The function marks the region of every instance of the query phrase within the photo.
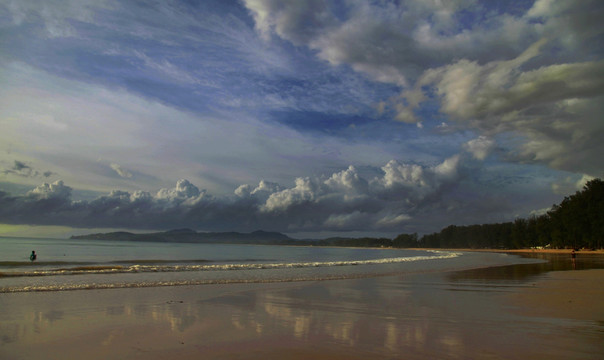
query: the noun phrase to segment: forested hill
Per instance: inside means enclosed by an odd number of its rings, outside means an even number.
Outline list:
[[[393,247],[393,240],[386,238],[373,238],[369,237],[361,238],[351,238],[337,237],[319,240],[310,239],[302,240],[291,238],[284,234],[277,232],[256,231],[250,233],[228,232],[199,232],[189,229],[177,229],[164,232],[144,233],[119,232],[101,233],[71,236],[71,239],[94,240],[132,241],[145,242],[163,242],[186,243],[229,244],[285,245],[302,246],[331,246],[354,247]]]
[[[494,224],[463,226],[450,226],[437,233],[426,235],[417,241],[417,247],[440,248],[494,248],[511,249],[537,247],[600,249],[604,247],[604,182],[600,178],[587,182],[582,191],[577,192],[573,195],[565,197],[561,203],[553,206],[551,210],[544,215],[531,217],[527,219],[518,219],[513,222]],[[409,237],[403,234],[398,236]]]
[[[177,229],[164,232],[160,232],[139,234],[127,232],[121,232],[101,233],[75,236],[71,236],[72,239],[105,240],[133,241],[154,242],[173,242],[196,243],[220,243],[243,244],[259,244],[282,245],[287,245],[297,242],[282,233],[275,232],[257,231],[249,233],[229,232],[199,232],[189,229]]]

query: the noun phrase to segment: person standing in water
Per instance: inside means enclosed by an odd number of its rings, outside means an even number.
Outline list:
[[[30,259],[32,262],[36,260],[37,259],[37,255],[36,255],[35,251],[32,251],[31,256],[30,254]]]

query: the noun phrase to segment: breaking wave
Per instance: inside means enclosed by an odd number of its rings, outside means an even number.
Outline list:
[[[76,266],[59,266],[48,268],[25,269],[21,268],[17,271],[7,271],[0,273],[0,279],[18,281],[11,286],[0,287],[0,293],[101,289],[133,288],[217,284],[284,282],[320,280],[346,279],[380,275],[387,271],[363,266],[370,265],[384,265],[402,263],[418,263],[424,261],[438,260],[456,258],[462,254],[457,252],[448,252],[430,251],[431,255],[381,258],[376,259],[311,262],[212,263],[206,260],[187,261],[187,263],[161,260],[148,260],[138,264],[129,264],[128,260],[117,263],[91,264],[71,264]],[[309,271],[313,268],[334,268],[342,266],[342,271],[317,272]],[[174,274],[167,278],[163,276],[157,278],[149,277],[154,274]],[[358,271],[346,270],[346,266],[354,266]],[[41,281],[50,277],[52,281]],[[255,270],[265,270],[269,272],[259,272]],[[83,275],[71,277],[67,275]],[[279,269],[285,270],[272,272]]]
[[[451,252],[440,252],[434,251],[435,255],[429,256],[400,257],[363,260],[332,261],[322,262],[303,262],[281,263],[244,263],[222,264],[210,264],[162,265],[163,260],[149,260],[142,263],[154,263],[150,265],[136,264],[127,266],[123,265],[87,265],[64,268],[10,272],[0,272],[0,278],[5,277],[25,277],[48,276],[89,274],[135,273],[160,272],[214,271],[235,270],[274,269],[300,268],[347,266],[390,264],[397,263],[419,261],[444,259],[457,257],[461,253]],[[198,262],[208,262],[205,260],[195,260]],[[121,263],[127,263],[127,261],[121,261]]]

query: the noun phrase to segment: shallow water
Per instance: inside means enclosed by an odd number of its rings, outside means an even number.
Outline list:
[[[310,247],[250,245],[173,243],[51,239],[15,238],[0,238],[0,292],[56,291],[65,290],[119,288],[255,282],[277,282],[357,278],[397,274],[450,270],[458,270],[493,266],[536,262],[540,261],[505,254],[471,253],[444,251]],[[32,262],[27,258],[33,249],[38,255],[37,260]]]
[[[504,284],[521,284],[538,278],[551,271],[587,270],[592,269],[604,269],[604,256],[591,252],[579,252],[574,262],[573,262],[568,254],[552,253],[533,253],[527,252],[519,255],[527,259],[539,260],[534,262],[519,264],[515,266],[491,267],[479,268],[456,272],[448,274],[449,279],[453,281],[476,282],[483,284],[491,283]]]

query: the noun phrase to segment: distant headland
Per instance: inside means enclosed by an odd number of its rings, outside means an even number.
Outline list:
[[[249,244],[287,245],[297,241],[284,234],[278,232],[256,231],[250,233],[230,232],[198,232],[191,229],[175,229],[171,231],[147,233],[135,233],[120,231],[121,232],[100,233],[84,235],[71,236],[71,239],[104,240],[130,241],[153,242],[197,243],[216,243]]]

